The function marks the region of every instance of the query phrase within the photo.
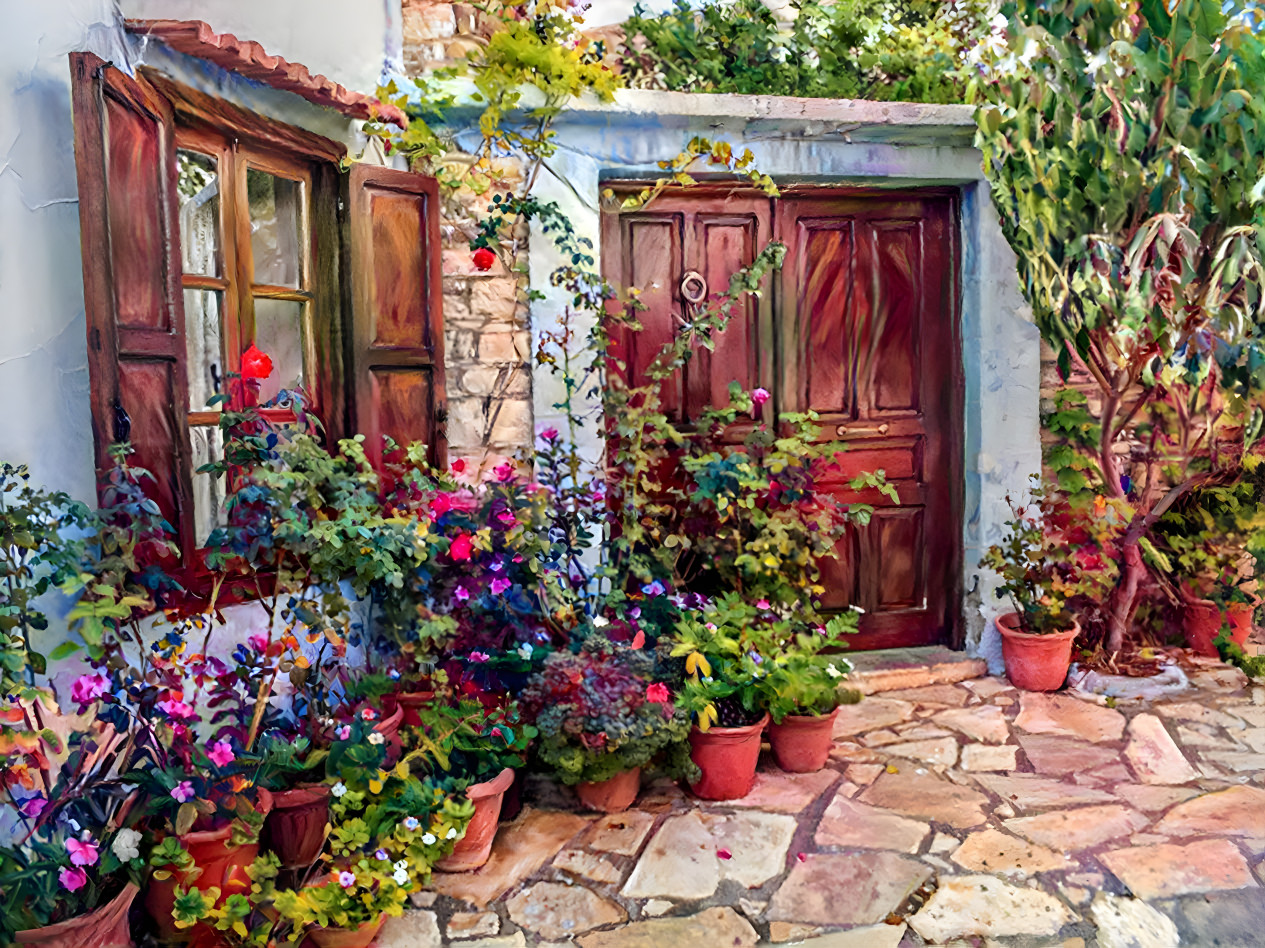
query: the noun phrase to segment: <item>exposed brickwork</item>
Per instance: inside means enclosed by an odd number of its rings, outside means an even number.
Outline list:
[[[485,208],[490,196],[463,188],[447,197],[442,221],[445,325],[447,350],[448,435],[450,456],[476,459],[513,455],[532,444],[531,368],[532,356],[529,309],[522,300],[517,280],[499,261],[486,273],[474,268],[468,242],[477,229],[476,213]],[[471,5],[437,0],[404,0],[402,19],[405,69],[412,75],[464,59],[467,52],[486,43],[492,23]],[[522,189],[524,165],[515,160],[497,160],[492,167],[497,191]],[[456,172],[473,159],[469,154],[451,154],[447,164]],[[518,253],[518,267],[526,268],[526,252]]]

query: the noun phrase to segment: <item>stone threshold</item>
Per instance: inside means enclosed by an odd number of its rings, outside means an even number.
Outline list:
[[[942,646],[883,649],[846,655],[855,668],[847,683],[867,695],[888,691],[900,690],[939,684],[950,684],[987,676],[987,661]]]

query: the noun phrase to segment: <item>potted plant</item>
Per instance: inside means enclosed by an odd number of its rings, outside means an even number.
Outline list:
[[[749,606],[740,595],[730,592],[702,612],[682,618],[676,625],[676,641],[671,648],[670,656],[684,659],[685,680],[677,702],[692,715],[695,725],[690,733],[691,757],[701,774],[690,789],[703,799],[723,800],[744,797],[753,786],[760,748],[761,736],[768,719],[760,683],[767,673],[765,662],[776,652],[775,637],[755,606]]]
[[[501,810],[502,799],[512,783],[515,769],[524,765],[528,748],[536,733],[534,726],[523,723],[517,705],[512,701],[502,706],[485,707],[480,701],[468,698],[454,702],[438,702],[421,710],[423,725],[409,731],[410,745],[405,757],[412,767],[426,773],[444,777],[474,805],[473,816],[458,839],[451,854],[435,863],[435,868],[448,872],[467,871],[483,865],[489,857]]]
[[[1081,629],[1075,613],[1102,601],[1114,586],[1116,570],[1112,544],[1118,530],[1112,507],[1099,501],[1083,507],[1074,506],[1063,493],[1046,491],[1034,483],[1031,503],[1017,506],[1008,496],[1013,518],[1006,522],[1007,530],[1000,542],[991,546],[980,563],[991,568],[1002,578],[996,590],[997,598],[1009,598],[1015,609],[996,618],[1007,676],[1016,687],[1037,691],[1057,690],[1063,686],[1070,663],[1073,642]]]
[[[763,702],[772,718],[767,730],[771,748],[779,767],[786,772],[812,772],[822,769],[827,761],[833,740],[833,727],[840,705],[858,702],[862,696],[857,691],[843,687],[843,680],[852,669],[851,664],[838,654],[823,654],[823,650],[847,647],[843,636],[856,632],[859,610],[850,609],[814,626],[807,624],[814,616],[772,620],[778,646],[774,654],[766,658],[767,672],[761,683]]]
[[[617,649],[601,635],[590,635],[577,650],[552,652],[521,696],[525,713],[532,717],[539,732],[538,757],[565,785],[574,786],[581,801],[590,809],[606,812],[624,811],[637,798],[641,768],[659,756],[667,756],[669,768],[680,772],[683,763],[688,766],[689,715],[675,707],[667,685],[653,680],[653,659],[643,650]]]

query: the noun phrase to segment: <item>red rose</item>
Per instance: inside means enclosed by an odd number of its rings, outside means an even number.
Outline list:
[[[463,533],[459,535],[452,541],[448,552],[451,558],[455,561],[465,561],[470,559],[472,552],[472,544],[469,535]]]
[[[489,271],[496,261],[496,255],[492,250],[486,247],[481,247],[474,251],[472,259],[475,268],[480,271]]]
[[[241,374],[243,379],[263,379],[269,377],[273,370],[273,363],[269,356],[257,348],[253,342],[243,354],[241,362]]]

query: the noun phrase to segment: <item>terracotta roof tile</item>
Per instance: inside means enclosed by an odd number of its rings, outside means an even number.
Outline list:
[[[398,107],[380,102],[375,97],[352,91],[320,74],[313,75],[306,66],[267,53],[259,43],[239,39],[231,33],[215,33],[207,23],[197,20],[129,20],[125,23],[130,32],[154,37],[177,51],[213,62],[225,69],[278,89],[292,92],[318,105],[331,108],[354,118],[383,120],[404,128],[408,122],[407,116]]]

